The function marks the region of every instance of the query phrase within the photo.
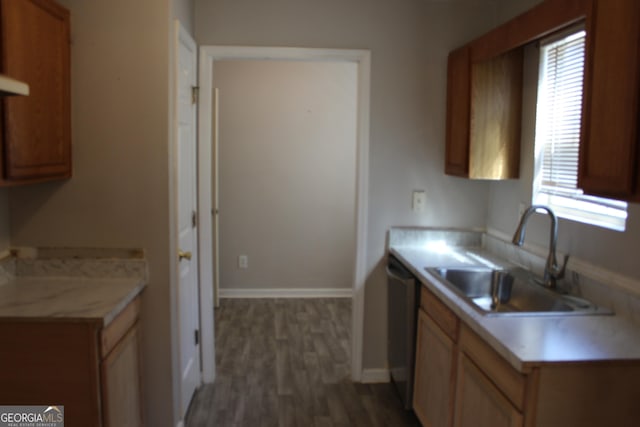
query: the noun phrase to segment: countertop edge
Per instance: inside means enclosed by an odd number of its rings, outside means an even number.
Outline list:
[[[128,305],[139,295],[143,292],[146,287],[146,282],[142,279],[140,279],[133,289],[123,298],[115,305],[113,309],[102,318],[102,328],[107,327]]]
[[[22,277],[12,283],[3,285],[18,289],[28,289],[34,285],[38,290],[35,295],[41,290],[54,289],[59,284],[72,283],[67,286],[61,284],[63,290],[61,294],[50,297],[49,292],[42,292],[32,300],[29,296],[31,291],[27,291],[27,297],[23,296],[17,301],[21,306],[25,301],[34,305],[22,311],[11,310],[0,315],[0,322],[5,323],[65,323],[81,323],[92,324],[99,328],[104,328],[111,324],[124,309],[137,297],[143,292],[147,285],[146,280],[141,277],[115,278],[108,277],[96,278],[36,277]],[[72,304],[67,303],[61,306],[55,305],[53,310],[39,309],[38,305],[45,306],[51,306],[51,300],[57,305],[59,300],[69,300],[69,293],[81,289],[83,295],[78,302],[71,296]],[[96,300],[94,296],[89,302],[84,296],[92,294],[95,285],[99,296],[102,291],[103,297]],[[87,304],[91,305],[97,301],[101,301],[101,307],[76,310],[70,307],[82,308]],[[103,298],[106,290],[107,296]],[[9,291],[8,295],[14,295]]]
[[[473,331],[477,334],[514,368],[520,372],[526,373],[537,367],[557,365],[593,363],[627,362],[640,363],[640,359],[633,357],[626,358],[622,357],[589,359],[585,358],[546,360],[524,360],[511,350],[509,345],[501,341],[500,337],[493,334],[485,324],[496,320],[490,320],[476,310],[466,301],[431,275],[426,269],[416,267],[412,261],[401,253],[408,248],[397,247],[388,248],[389,253],[399,259],[417,279],[420,283],[432,292],[449,308]],[[463,248],[467,250],[483,250],[480,248]],[[509,266],[510,262],[504,261],[504,265]]]
[[[481,326],[477,319],[468,312],[476,310],[464,301],[452,291],[441,285],[437,279],[433,278],[426,269],[418,270],[411,261],[403,256],[400,248],[389,248],[389,253],[397,257],[410,272],[415,276],[422,286],[424,286],[432,292],[468,326],[482,338],[490,344],[493,349],[510,363],[517,371],[524,372],[527,368],[538,366],[535,364],[525,364],[501,342],[486,329]]]

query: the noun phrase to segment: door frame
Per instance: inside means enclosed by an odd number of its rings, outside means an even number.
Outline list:
[[[204,169],[203,162],[208,161],[211,166],[211,149],[213,133],[218,131],[212,125],[214,110],[213,63],[218,60],[273,60],[350,62],[358,64],[358,88],[356,182],[356,249],[352,291],[352,346],[351,376],[354,381],[362,381],[363,338],[366,271],[366,254],[368,214],[370,98],[370,72],[371,54],[369,50],[301,48],[281,47],[209,46],[201,46],[199,60],[199,80],[200,91],[199,118],[199,132],[198,145],[203,148],[199,153],[199,168]],[[212,173],[211,168],[207,166],[208,176],[199,177],[199,182],[204,184],[210,192]],[[203,186],[200,186],[199,197],[205,197],[202,193]],[[210,155],[206,160],[201,153]],[[202,332],[204,342],[205,331],[203,327]],[[200,178],[209,180],[202,183]],[[211,329],[211,339],[213,336],[213,327]]]

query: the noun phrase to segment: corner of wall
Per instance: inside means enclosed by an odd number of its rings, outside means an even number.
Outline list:
[[[7,251],[10,247],[10,240],[11,235],[10,220],[9,197],[9,190],[6,188],[2,188],[0,191],[0,253]]]

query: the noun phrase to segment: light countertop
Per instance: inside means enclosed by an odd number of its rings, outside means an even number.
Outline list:
[[[91,321],[106,326],[142,291],[145,285],[144,281],[139,278],[97,278],[75,277],[18,277],[0,286],[0,321],[31,320],[38,320]]]
[[[562,316],[549,315],[533,317],[523,316],[487,316],[474,309],[471,304],[445,285],[440,278],[430,274],[425,268],[430,267],[455,267],[479,265],[492,266],[509,266],[507,262],[496,257],[481,248],[468,248],[462,247],[452,248],[397,246],[392,246],[389,251],[406,265],[424,286],[435,294],[466,324],[487,342],[516,369],[526,373],[530,368],[545,364],[632,360],[640,362],[640,331],[628,319],[615,315],[584,315]]]

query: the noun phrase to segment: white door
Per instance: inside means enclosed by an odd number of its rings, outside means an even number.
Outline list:
[[[200,382],[199,315],[197,233],[196,158],[196,104],[193,98],[193,89],[196,85],[196,72],[197,50],[195,42],[178,24],[176,34],[177,88],[176,101],[177,105],[176,118],[177,137],[176,142],[176,159],[178,240],[178,252],[177,257],[179,276],[178,305],[179,338],[180,348],[179,358],[181,379],[180,387],[181,415],[184,416],[193,395]]]

